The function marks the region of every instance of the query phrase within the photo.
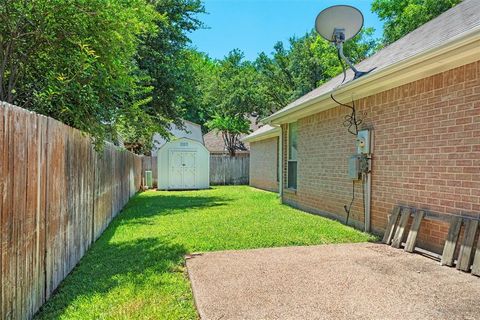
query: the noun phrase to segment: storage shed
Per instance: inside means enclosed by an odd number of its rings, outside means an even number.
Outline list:
[[[209,168],[210,157],[209,152],[203,144],[197,141],[187,138],[178,138],[166,143],[157,150],[158,164],[158,189],[167,190],[205,189],[209,187]]]

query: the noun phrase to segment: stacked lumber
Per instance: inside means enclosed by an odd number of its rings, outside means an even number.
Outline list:
[[[480,276],[480,238],[478,234],[479,220],[473,217],[463,216],[449,216],[447,219],[449,223],[449,231],[445,242],[441,259],[441,264],[446,266],[455,267],[459,270],[466,272],[471,272],[473,275]],[[415,210],[411,208],[396,206],[393,210],[389,217],[383,239],[383,243],[399,249],[404,244],[404,251],[412,253],[415,251],[418,232],[427,213],[425,210]],[[406,230],[410,219],[412,220],[409,231]],[[463,236],[459,243],[459,237],[463,227]],[[407,234],[405,244],[403,240]]]

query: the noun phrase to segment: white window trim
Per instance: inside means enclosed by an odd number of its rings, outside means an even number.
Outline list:
[[[287,130],[287,158],[286,179],[286,189],[288,190],[295,191],[296,193],[298,186],[298,151],[297,154],[297,159],[295,160],[291,160],[290,157],[290,127],[291,123],[297,123],[297,145],[298,143],[298,122],[294,121],[296,122],[292,122],[288,123]],[[296,183],[296,187],[290,187],[289,178],[289,163],[294,161],[297,165],[297,170],[296,177],[297,175]]]

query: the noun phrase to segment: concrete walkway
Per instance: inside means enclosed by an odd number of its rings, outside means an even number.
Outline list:
[[[216,252],[192,256],[187,259],[187,266],[198,310],[202,319],[480,319],[480,278],[447,267],[443,267],[437,262],[417,254],[409,254],[382,244],[351,244],[263,249]]]

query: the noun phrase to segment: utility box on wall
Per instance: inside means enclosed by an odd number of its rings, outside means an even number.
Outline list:
[[[357,150],[357,154],[370,154],[371,152],[371,139],[370,130],[366,129],[358,131],[356,141]]]
[[[363,174],[367,174],[370,173],[370,164],[372,149],[372,133],[370,129],[365,129],[357,132],[355,143],[356,149],[356,154],[349,157],[348,160],[348,177],[353,180],[359,180],[363,178]]]
[[[358,155],[352,155],[354,156],[350,156],[348,160],[348,177],[353,180],[359,180],[360,178],[361,173],[360,170],[360,160]]]

